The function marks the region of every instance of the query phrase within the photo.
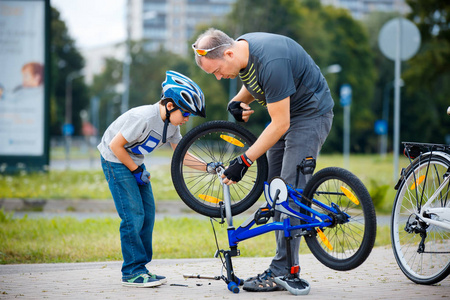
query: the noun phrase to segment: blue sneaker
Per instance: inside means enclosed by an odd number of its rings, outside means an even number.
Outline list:
[[[162,285],[163,284],[166,284],[167,282],[167,280],[165,276],[164,276],[153,274],[149,272],[147,274],[152,278],[160,281]]]
[[[135,287],[154,287],[158,286],[162,284],[160,280],[153,278],[147,274],[141,274],[133,278],[127,280],[123,279],[122,281],[122,285],[124,286]]]

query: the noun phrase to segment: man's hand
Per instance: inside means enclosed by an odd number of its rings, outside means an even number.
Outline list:
[[[247,122],[251,114],[255,113],[254,112],[250,107],[249,105],[243,102],[239,101],[230,101],[228,105],[227,109],[233,116],[238,122]]]
[[[229,184],[239,182],[245,174],[248,169],[252,164],[253,162],[247,157],[245,153],[244,154],[236,158],[231,161],[229,167],[227,168],[221,178],[225,178],[229,179],[223,182],[229,185]]]
[[[150,179],[150,173],[142,168],[141,166],[137,166],[139,167],[133,171],[132,172],[139,186],[140,185],[146,185],[150,183],[149,177]]]

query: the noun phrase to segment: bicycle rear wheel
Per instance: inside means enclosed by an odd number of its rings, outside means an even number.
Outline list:
[[[412,281],[419,284],[434,284],[446,278],[450,273],[450,231],[437,226],[425,223],[417,217],[421,206],[427,202],[442,182],[444,175],[450,166],[450,161],[442,156],[433,154],[430,161],[430,156],[426,155],[416,159],[408,169],[396,195],[391,217],[391,234],[392,246],[397,263],[404,274]],[[430,206],[434,208],[443,207],[450,207],[449,185],[448,184]],[[435,218],[431,214],[430,218]]]
[[[256,140],[255,136],[248,130],[237,124],[225,121],[211,121],[198,126],[187,133],[182,139],[175,150],[172,160],[171,169],[172,178],[176,191],[185,204],[198,213],[210,217],[221,217],[221,211],[220,204],[223,200],[223,188],[220,180],[216,174],[211,174],[205,171],[200,171],[183,164],[186,154],[189,153],[204,163],[214,162],[226,167],[231,160],[245,152]],[[232,215],[240,214],[252,206],[260,197],[264,187],[264,182],[267,177],[268,168],[267,157],[263,155],[254,162],[241,181],[230,186],[230,195]]]
[[[360,265],[366,260],[373,248],[376,236],[376,217],[372,200],[367,190],[361,181],[354,175],[350,172],[344,169],[333,167],[320,170],[313,176],[306,185],[304,193],[308,199],[314,199],[331,207],[333,203],[337,205],[341,211],[349,216],[348,221],[343,221],[335,220],[335,224],[331,226],[318,229],[310,234],[305,236],[305,240],[310,250],[317,259],[326,266],[334,270],[345,271],[353,269]],[[301,199],[304,204],[311,206],[311,203],[305,199]]]

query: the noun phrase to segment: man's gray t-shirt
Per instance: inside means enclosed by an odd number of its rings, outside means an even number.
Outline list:
[[[277,102],[290,96],[290,108],[291,116],[300,115],[305,118],[312,118],[330,112],[334,105],[328,85],[319,68],[305,50],[295,41],[285,36],[267,33],[257,32],[242,35],[236,40],[246,40],[249,45],[249,59],[247,67],[240,71],[240,78],[247,89],[258,102],[265,106],[269,103]]]
[[[123,114],[110,125],[105,132],[100,143],[97,147],[105,160],[113,162],[120,163],[120,161],[114,154],[109,147],[111,140],[120,132],[128,143],[124,147],[130,156],[137,165],[141,165],[144,160],[144,155],[162,146],[161,141],[164,127],[164,123],[161,118],[159,107],[159,103],[151,105],[145,105],[131,109]],[[171,143],[178,144],[182,137],[180,133],[179,126],[175,126],[169,123],[167,131],[167,141]]]

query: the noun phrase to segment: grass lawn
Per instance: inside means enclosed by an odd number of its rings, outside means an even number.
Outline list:
[[[48,219],[15,218],[10,214],[0,211],[0,264],[27,263],[87,262],[94,261],[109,261],[122,259],[119,236],[119,226],[120,220],[115,218],[103,218],[79,220],[69,217]],[[155,225],[153,241],[154,259],[175,258],[212,258],[216,250],[213,231],[209,219],[205,217],[201,219],[197,218],[170,218],[158,219]],[[275,255],[274,233],[268,233],[263,235],[240,242],[239,247],[242,257],[270,257]],[[220,249],[228,249],[227,243],[226,226],[214,222]],[[376,247],[390,244],[388,225],[378,228]],[[299,253],[309,253],[306,243],[302,241]],[[238,225],[244,220],[236,216],[235,221]]]
[[[0,198],[41,199],[111,199],[111,195],[101,170],[85,171],[62,170],[57,172],[53,170],[46,173],[28,173],[24,172],[14,175],[8,175],[0,174]],[[349,170],[359,177],[369,190],[377,210],[383,212],[389,212],[391,208],[395,195],[393,176],[393,156],[387,156],[383,158],[378,155],[351,155]],[[170,173],[170,165],[161,165],[156,167],[152,166],[146,166],[150,171],[153,191],[155,196],[158,200],[175,200],[179,198],[173,186]],[[317,170],[330,166],[343,167],[343,155],[321,155],[318,159]],[[405,167],[407,163],[406,157],[400,157],[400,167]],[[160,151],[166,156],[172,151]]]
[[[66,262],[121,260],[118,219],[105,218],[80,220],[68,217],[48,219],[14,218],[9,214],[0,210],[0,264]],[[112,199],[101,170],[87,171],[69,171],[50,171],[46,173],[22,173],[14,175],[0,174],[0,200],[6,198],[31,199]],[[157,220],[154,233],[154,258],[195,258],[212,257],[216,248],[210,223],[208,219],[189,218],[167,219]],[[349,170],[361,179],[370,192],[378,214],[386,214],[390,212],[395,195],[393,176],[393,156],[381,157],[377,155],[351,155]],[[147,166],[151,173],[153,191],[157,200],[179,200],[171,180],[170,164],[156,167]],[[275,251],[274,235],[270,233],[240,243],[241,256],[273,256]],[[343,167],[343,155],[320,155],[316,170],[329,166]],[[376,247],[390,244],[388,225],[378,228]],[[226,228],[216,225],[220,247],[227,249]],[[407,167],[407,158],[400,157],[400,167]],[[309,253],[305,242],[301,244],[301,253]],[[236,219],[237,224],[244,220]]]

